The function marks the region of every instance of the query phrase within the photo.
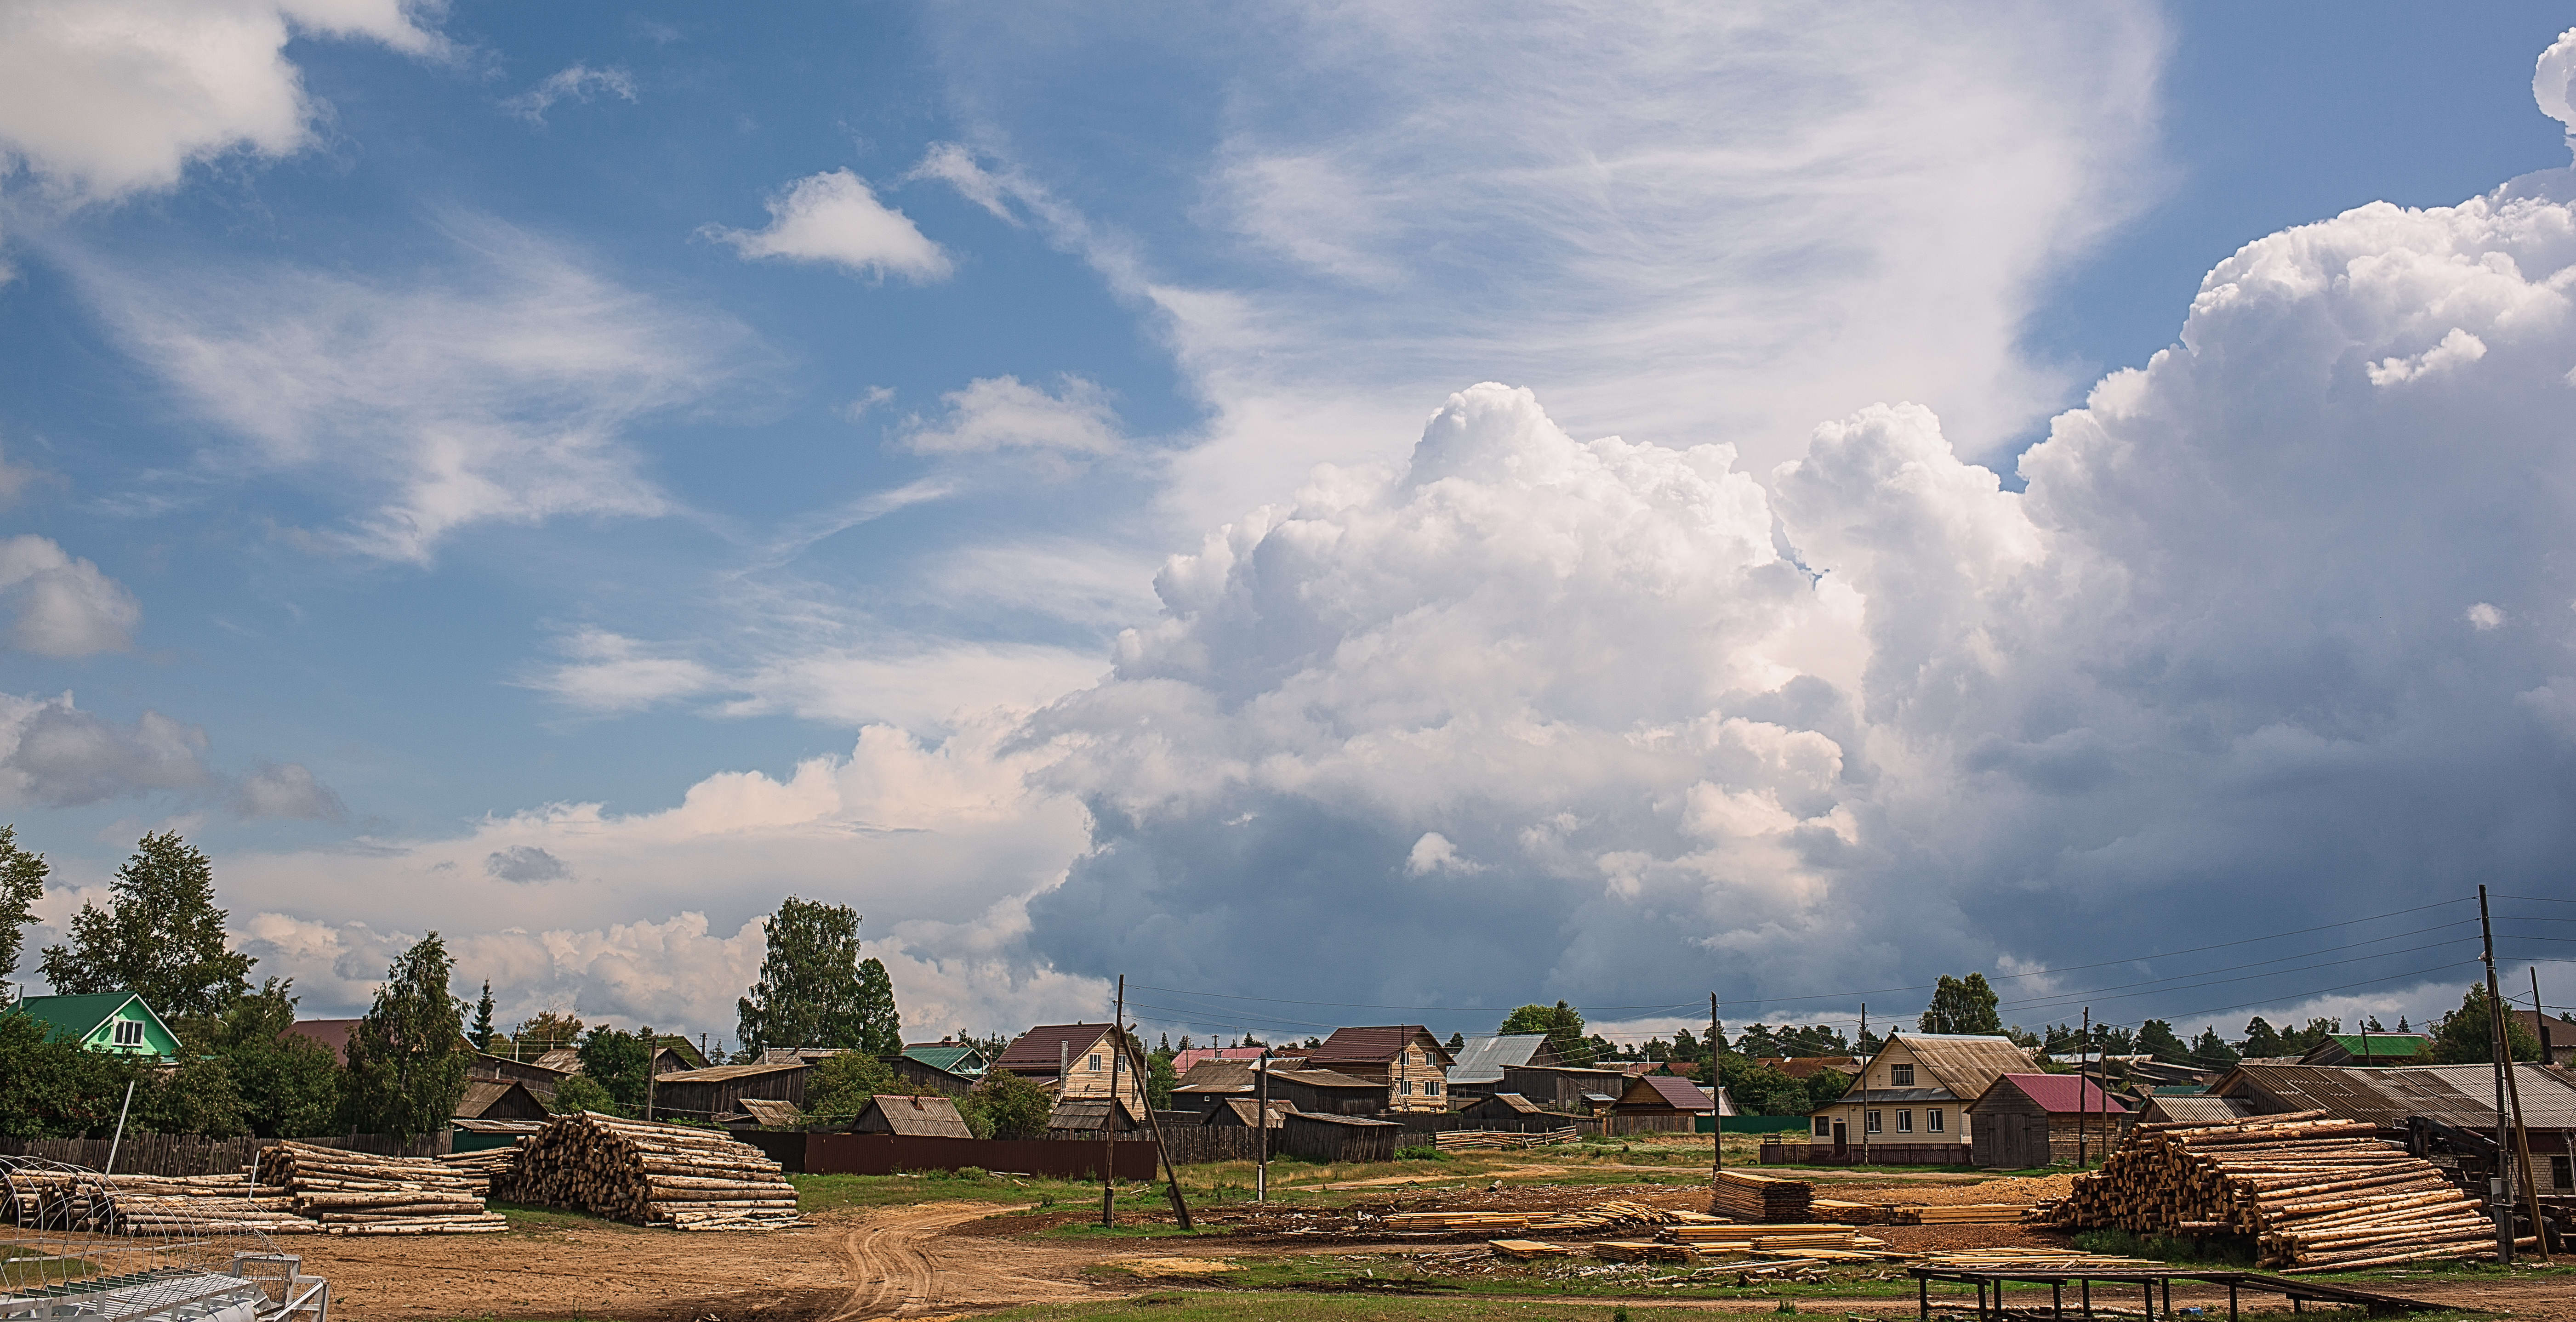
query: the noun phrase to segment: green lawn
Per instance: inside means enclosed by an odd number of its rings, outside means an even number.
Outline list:
[[[584,1228],[639,1232],[646,1228],[581,1212],[552,1207],[487,1201],[487,1209],[504,1215],[512,1232],[544,1232]]]

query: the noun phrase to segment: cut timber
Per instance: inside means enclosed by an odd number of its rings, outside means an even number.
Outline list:
[[[553,1118],[535,1134],[522,1138],[516,1165],[491,1177],[495,1196],[525,1203],[572,1208],[623,1221],[681,1229],[766,1229],[798,1225],[797,1194],[778,1164],[756,1148],[719,1133],[680,1126],[634,1121],[587,1112]]]
[[[1496,1256],[1520,1260],[1529,1260],[1571,1256],[1572,1250],[1564,1246],[1536,1241],[1507,1239],[1489,1241],[1489,1247]]]
[[[487,1211],[477,1177],[432,1158],[389,1157],[284,1141],[262,1150],[262,1170],[286,1187],[297,1215],[324,1223],[331,1233],[475,1233],[506,1228],[502,1218]]]
[[[1812,1218],[1813,1186],[1805,1182],[1727,1169],[1715,1175],[1710,1212],[1746,1220],[1781,1222],[1803,1222]]]
[[[1601,1241],[1589,1245],[1591,1255],[1609,1261],[1634,1262],[1688,1262],[1694,1258],[1693,1250],[1681,1245],[1641,1241]]]

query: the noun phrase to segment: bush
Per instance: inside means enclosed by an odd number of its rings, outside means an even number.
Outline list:
[[[891,1069],[875,1056],[862,1051],[847,1050],[826,1058],[809,1076],[804,1111],[808,1123],[825,1125],[845,1124],[857,1117],[878,1092],[895,1092],[900,1086]]]
[[[1401,1161],[1408,1160],[1439,1161],[1446,1160],[1445,1156],[1435,1144],[1400,1147],[1394,1153],[1394,1159]]]
[[[574,1074],[563,1079],[556,1086],[553,1097],[548,1101],[549,1111],[559,1115],[591,1111],[622,1117],[628,1113],[617,1104],[606,1088],[584,1075]]]
[[[977,1137],[1007,1139],[1038,1139],[1046,1137],[1046,1125],[1054,1104],[1044,1090],[1028,1080],[1003,1069],[991,1069],[958,1105],[961,1113]]]

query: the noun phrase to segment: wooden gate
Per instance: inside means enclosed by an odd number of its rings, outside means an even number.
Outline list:
[[[1977,1166],[1998,1169],[2025,1169],[2048,1165],[2051,1159],[2049,1122],[2047,1116],[1981,1112],[1970,1115],[1973,1159]]]

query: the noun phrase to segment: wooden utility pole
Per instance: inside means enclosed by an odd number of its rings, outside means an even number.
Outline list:
[[[1149,1130],[1159,1154],[1167,1180],[1167,1195],[1173,1207],[1179,1227],[1186,1233],[1194,1229],[1191,1215],[1178,1181],[1177,1173],[1159,1127],[1159,1118],[1155,1113],[1148,1094],[1145,1107]],[[1140,1092],[1150,1092],[1150,1069],[1141,1055],[1134,1065],[1140,1081]],[[1119,1051],[1123,1057],[1130,1048],[1126,1027],[1120,1025],[1117,1034]],[[1141,1041],[1134,1048],[1141,1053]],[[1123,978],[1122,974],[1122,1007],[1123,1013]]]
[[[1712,1049],[1708,1055],[1708,1072],[1711,1088],[1713,1136],[1713,1179],[1723,1171],[1723,1127],[1724,1093],[1716,1054]],[[1709,1035],[1712,1042],[1720,1035],[1719,997],[1712,991]]]
[[[2082,1036],[2079,1040],[2079,1169],[2089,1169],[2087,1118],[2082,1087],[2086,1074],[2092,1036],[2088,1005],[2083,1010]]]
[[[1114,1173],[1115,1143],[1114,1118],[1121,1098],[1119,1090],[1120,1066],[1124,1057],[1123,974],[1119,976],[1111,1026],[1115,1043],[1110,1059],[1108,1101],[1103,1117],[1102,1227],[1114,1227],[1115,1203]]]
[[[2502,1057],[2508,1100],[2511,1106],[2514,1136],[2525,1205],[2531,1216],[2536,1238],[2535,1252],[2543,1265],[2548,1265],[2547,1249],[2548,1225],[2541,1208],[2530,1155],[2527,1129],[2519,1102],[2518,1077],[2511,1058],[2508,1010],[2500,1001],[2494,1008],[2500,1031],[2498,1035],[2505,1047]]]
[[[1258,1121],[1257,1135],[1256,1202],[1266,1202],[1266,1172],[1269,1153],[1268,1132],[1269,1125],[1268,1094],[1268,1059],[1265,1051],[1263,1056],[1256,1058]]]
[[[2509,1129],[2506,1089],[2508,1072],[2509,1045],[2492,948],[2492,936],[2486,888],[2482,883],[2478,891],[2486,988],[2489,994],[2491,1057],[2494,1063],[2494,1095],[2496,1114],[2496,1170],[2490,1181],[2489,1211],[2496,1224],[2499,1264],[2511,1266],[2514,1248]]]
[[[1883,1048],[1862,1061],[1861,1094],[1862,1113],[1859,1118],[1863,1159],[1861,1164],[1868,1165],[1870,1122],[1870,1069],[1877,1054],[1883,1054]],[[1863,1036],[1868,1037],[1866,1002],[1861,1004],[1861,1023]]]

